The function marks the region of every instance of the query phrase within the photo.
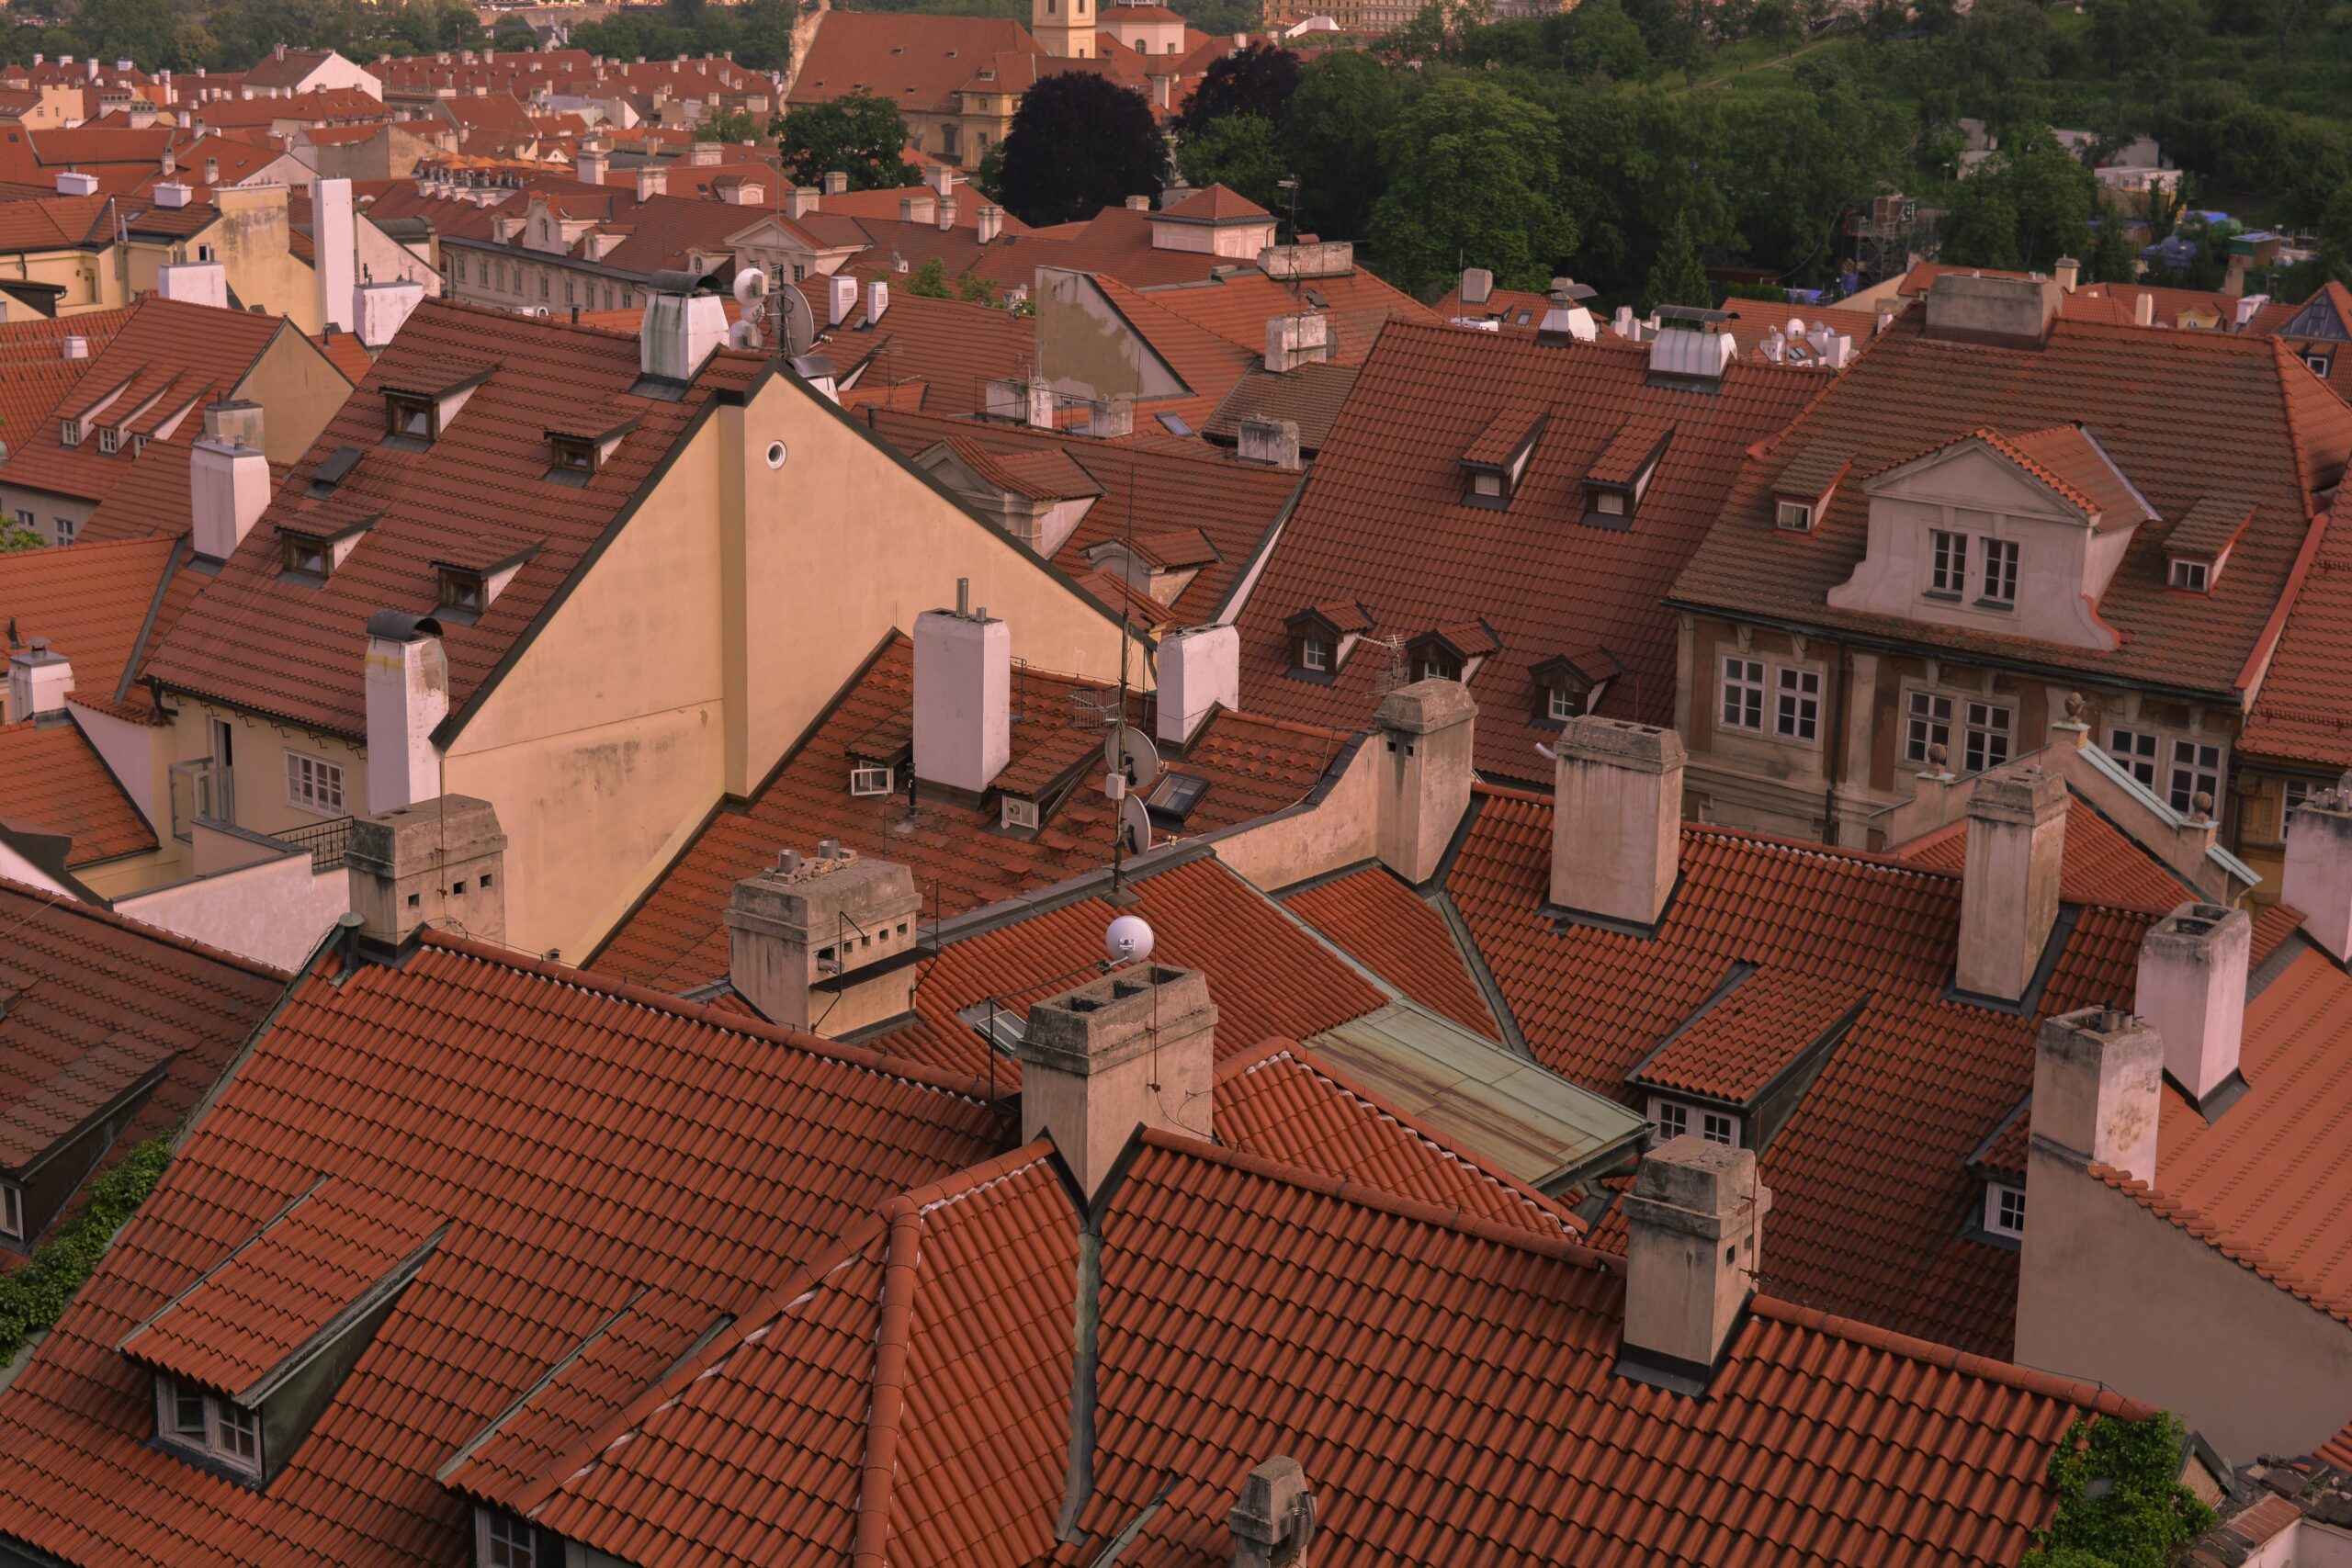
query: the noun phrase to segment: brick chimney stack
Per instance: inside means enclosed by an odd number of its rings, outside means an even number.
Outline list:
[[[1771,1205],[1771,1192],[1757,1180],[1756,1155],[1685,1134],[1647,1151],[1637,1168],[1634,1189],[1623,1200],[1628,1230],[1623,1340],[1620,1371],[1691,1392],[1704,1386],[1751,1294],[1764,1216]]]
[[[1671,729],[1588,715],[1569,719],[1556,754],[1551,903],[1565,908],[1646,928],[1660,919],[1678,878],[1685,749]]]
[[[1147,963],[1119,968],[1082,987],[1032,1005],[1023,1040],[1013,1050],[1022,1065],[1023,1141],[1048,1134],[1090,1201],[1139,1126],[1205,1138],[1211,1133],[1216,1009],[1202,974]]]
[[[738,993],[775,1023],[835,1037],[905,1014],[912,1006],[920,897],[908,867],[894,862],[862,857],[833,840],[824,840],[812,857],[786,850],[773,867],[738,882],[724,919],[729,932],[729,983]]]
[[[2020,1001],[2031,985],[2058,913],[2067,793],[2062,777],[2035,762],[2019,762],[1979,776],[1968,805],[1962,917],[1955,985],[1960,992],[2006,1002]]]

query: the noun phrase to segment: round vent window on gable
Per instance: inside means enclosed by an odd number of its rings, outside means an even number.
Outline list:
[[[773,469],[781,468],[786,460],[788,453],[786,445],[780,441],[770,443],[765,453],[767,465]]]

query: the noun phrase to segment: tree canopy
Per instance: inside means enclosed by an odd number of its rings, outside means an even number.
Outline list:
[[[1179,134],[1196,134],[1223,118],[1240,116],[1255,117],[1279,129],[1285,119],[1290,98],[1297,87],[1301,74],[1295,56],[1289,51],[1261,42],[1215,59],[1184,105],[1176,124]]]
[[[775,117],[771,125],[782,170],[797,185],[819,185],[828,172],[846,172],[852,189],[888,188],[918,184],[921,174],[901,156],[908,140],[904,119],[894,104],[869,95],[851,94],[820,104],[807,105]]]
[[[1168,158],[1151,107],[1142,95],[1100,76],[1070,71],[1046,77],[1026,92],[1005,140],[998,184],[1003,206],[1028,224],[1042,226],[1089,218],[1102,208],[1118,206],[1130,195],[1156,196],[1166,183]]]
[[[1561,146],[1557,127],[1549,114],[1490,82],[1459,78],[1439,84],[1402,114],[1383,142],[1391,181],[1372,214],[1371,237],[1391,278],[1406,289],[1433,289],[1469,261],[1493,268],[1498,282],[1508,288],[1543,288],[1577,243],[1577,224],[1558,198]]]

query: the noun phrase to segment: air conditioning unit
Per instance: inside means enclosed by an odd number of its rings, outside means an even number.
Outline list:
[[[1002,798],[1001,807],[1001,826],[1008,829],[1035,829],[1039,824],[1039,812],[1037,803],[1032,800],[1007,795]]]
[[[853,796],[883,796],[892,793],[894,771],[890,767],[872,764],[860,764],[853,767],[850,779],[850,792]]]

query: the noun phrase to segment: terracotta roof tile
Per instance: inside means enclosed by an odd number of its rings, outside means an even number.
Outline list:
[[[1253,354],[1263,354],[1271,318],[1305,313],[1325,318],[1331,365],[1360,366],[1388,321],[1397,320],[1436,324],[1441,319],[1432,310],[1366,271],[1291,282],[1280,281],[1253,267],[1197,283],[1157,286],[1141,290],[1148,299]],[[1211,193],[1204,192],[1183,205],[1189,206]]]
[[[1482,990],[1470,974],[1440,913],[1384,867],[1376,865],[1281,895],[1283,904],[1406,995],[1487,1038],[1498,1038],[1497,1026]]]
[[[41,637],[72,664],[74,697],[111,701],[126,667],[144,635],[153,642],[150,626],[166,577],[177,578],[180,547],[175,538],[160,537],[22,551],[0,556],[0,620],[12,621],[23,645]]]
[[[911,644],[895,636],[749,802],[724,808],[666,871],[591,960],[597,970],[681,991],[708,983],[728,972],[728,937],[721,919],[737,881],[772,864],[780,851],[833,838],[865,854],[909,864],[923,897],[925,918],[947,919],[1107,866],[1113,808],[1100,791],[1082,781],[1035,840],[1000,833],[994,802],[979,811],[923,794],[910,817],[903,790],[885,797],[854,797],[846,792],[854,745],[882,724],[904,722],[911,705]],[[1194,835],[1257,818],[1304,799],[1344,747],[1345,737],[1235,713],[1220,713],[1189,746],[1180,766],[1213,780],[1184,828]],[[1013,765],[1032,748],[1078,723],[1077,694],[1095,704],[1104,694],[1090,684],[1024,669],[1014,681]]]
[[[2346,677],[2343,650],[2352,644],[2352,522],[2338,525],[2332,514],[2300,589],[2294,595],[2276,650],[2262,679],[2237,745],[2240,752],[2340,772],[2352,767],[2352,717],[2346,715],[2343,698]],[[2225,582],[2234,565],[2222,574]]]
[[[169,440],[151,443],[74,536],[77,547],[135,539],[176,538],[191,531],[193,515],[190,466],[194,443],[203,435],[199,419],[191,419]],[[280,488],[291,469],[284,464],[271,464],[271,491]],[[161,639],[151,637],[151,647]]]
[[[2093,903],[2165,914],[2199,895],[2101,814],[2076,798],[2069,813],[2062,857],[2061,898],[2067,903]],[[1965,864],[1967,823],[1965,817],[1943,828],[1894,848],[1894,856],[1914,865],[1959,877]]]
[[[1237,442],[1243,419],[1289,420],[1298,426],[1302,454],[1318,454],[1360,375],[1358,367],[1320,361],[1283,373],[1254,369],[1236,383],[1202,428],[1204,436],[1227,443]]]
[[[1290,678],[1293,653],[1284,618],[1320,602],[1360,598],[1379,633],[1406,636],[1482,615],[1498,633],[1503,650],[1477,671],[1470,689],[1492,721],[1478,726],[1477,765],[1490,775],[1529,779],[1542,774],[1532,668],[1552,655],[1599,640],[1628,668],[1605,694],[1602,713],[1668,723],[1675,682],[1675,615],[1659,600],[1713,518],[1747,446],[1789,421],[1825,383],[1805,371],[1741,362],[1714,394],[1649,386],[1647,352],[1614,338],[1559,346],[1397,321],[1385,332],[1368,362],[1240,618],[1245,700],[1283,716],[1349,726],[1369,720],[1385,671],[1380,649],[1367,637],[1327,684]],[[1583,526],[1586,475],[1630,420],[1673,422],[1676,432],[1630,529]],[[1511,506],[1500,511],[1465,504],[1461,461],[1473,440],[1507,406],[1550,411]]]
[[[1172,207],[1160,209],[1162,218],[1221,222],[1252,219],[1262,220],[1271,216],[1267,210],[1220,183],[1212,183]]]
[[[12,449],[37,437],[46,419],[130,318],[130,310],[125,308],[56,320],[42,318],[0,323],[0,444]],[[70,360],[63,357],[63,343],[68,336],[84,338],[89,357]],[[0,216],[15,204],[0,204]]]
[[[450,546],[526,516],[543,544],[474,626],[445,627],[452,712],[464,705],[638,493],[718,389],[744,385],[762,361],[722,349],[679,401],[633,396],[640,362],[635,338],[427,299],[327,426],[235,554],[148,661],[147,671],[170,686],[340,734],[364,735],[364,626],[382,607],[430,615],[439,599],[432,561]],[[384,445],[383,388],[447,386],[451,364],[491,364],[497,367],[427,450],[404,452]],[[381,513],[379,520],[322,589],[279,580],[277,534],[323,514]],[[585,405],[637,415],[639,420],[585,487],[550,485],[544,433]],[[365,456],[324,502],[308,496],[310,474],[345,445]]]
[[[64,863],[70,870],[158,847],[152,829],[79,726],[74,721],[46,725],[29,719],[0,727],[0,819],[70,839]]]
[[[821,103],[852,93],[868,93],[897,104],[901,110],[953,112],[959,107],[958,91],[970,83],[986,91],[987,82],[974,83],[977,72],[996,70],[999,56],[1042,51],[1024,28],[1006,17],[914,16],[827,12],[794,78],[787,104]]]
[[[1820,987],[1810,976],[1767,970],[1739,980],[1726,995],[1684,1023],[1628,1077],[1632,1083],[1743,1104],[1756,1097],[1809,1047],[1830,1035],[1858,1000]]]

